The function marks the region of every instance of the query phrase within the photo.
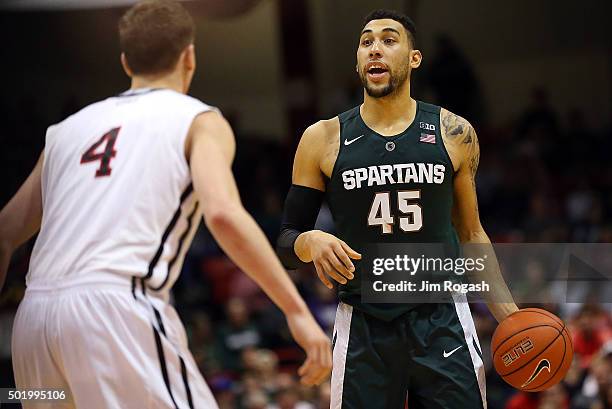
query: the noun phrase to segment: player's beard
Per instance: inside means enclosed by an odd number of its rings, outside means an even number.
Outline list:
[[[381,88],[373,87],[369,84],[367,77],[367,72],[363,70],[360,73],[360,78],[362,85],[370,97],[379,98],[385,97],[395,92],[398,88],[402,86],[409,76],[409,68],[407,65],[401,67],[400,71],[396,73],[390,69],[388,71],[390,79],[386,86]]]

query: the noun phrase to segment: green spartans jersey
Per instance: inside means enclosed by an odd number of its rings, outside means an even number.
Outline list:
[[[453,165],[443,143],[440,130],[440,107],[417,101],[417,111],[413,122],[403,133],[386,138],[367,127],[360,114],[359,106],[339,115],[340,127],[340,149],[326,191],[327,198],[336,226],[336,235],[358,252],[363,252],[365,245],[373,243],[442,243],[458,249],[457,236],[451,222],[451,211],[453,203]],[[344,285],[339,286],[339,298],[346,303],[382,319],[390,320],[413,308],[416,304],[364,304],[361,299],[361,278],[366,272],[366,266],[356,261],[355,278]]]

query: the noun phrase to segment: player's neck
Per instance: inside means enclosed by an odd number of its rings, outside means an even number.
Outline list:
[[[387,96],[379,98],[371,97],[364,90],[364,102],[361,108],[361,116],[366,123],[377,127],[392,127],[399,122],[407,121],[412,122],[416,113],[416,101],[410,95],[410,86],[408,80],[406,83],[395,92]]]
[[[184,93],[184,85],[181,76],[176,73],[172,73],[162,76],[132,76],[131,89],[138,89],[147,88],[158,89],[160,88],[173,90],[177,92]]]

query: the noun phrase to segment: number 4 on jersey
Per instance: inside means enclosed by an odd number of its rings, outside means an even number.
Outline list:
[[[91,162],[100,161],[100,165],[96,172],[95,177],[110,176],[112,170],[110,166],[110,162],[115,156],[117,152],[114,148],[115,143],[121,127],[117,127],[112,129],[104,135],[96,142],[82,155],[80,163],[83,164]],[[103,143],[106,143],[102,152],[96,152]]]
[[[398,191],[398,207],[400,212],[409,216],[406,217],[399,217],[400,225],[400,229],[405,232],[415,232],[421,230],[423,223],[421,206],[415,203],[409,204],[408,200],[420,199],[420,190],[411,190],[409,191]],[[375,194],[368,217],[368,225],[373,226],[380,225],[382,234],[392,234],[393,230],[394,218],[391,214],[390,197],[390,192],[379,192]]]

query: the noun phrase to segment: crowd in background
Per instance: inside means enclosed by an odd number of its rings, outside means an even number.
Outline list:
[[[482,102],[469,92],[474,98],[457,98],[457,94],[466,95],[466,90],[453,89],[453,80],[440,87],[442,80],[455,76],[473,81],[472,90],[478,86],[467,64],[457,73],[444,71],[449,59],[461,68],[451,46],[421,79],[437,85],[431,87],[438,103],[471,120],[477,129],[481,148],[481,160],[477,181],[481,220],[492,241],[508,243],[529,242],[559,243],[564,242],[612,243],[612,170],[608,156],[612,149],[612,130],[592,130],[579,104],[570,112],[555,112],[544,88],[534,88],[531,102],[526,100],[524,112],[509,124],[488,124]],[[194,357],[223,409],[328,409],[331,392],[329,382],[313,389],[300,386],[295,374],[304,356],[291,339],[282,315],[252,282],[222,252],[203,226],[195,238],[173,293],[173,301],[185,325]],[[483,304],[471,304],[487,367],[489,409],[612,409],[612,317],[609,305],[592,301],[575,307],[570,314],[552,301],[540,306],[561,315],[570,326],[576,357],[563,384],[537,394],[518,393],[502,381],[492,368],[488,344],[497,323]],[[234,169],[244,203],[273,244],[279,231],[284,197],[289,187],[294,140],[283,143],[265,142],[253,136],[237,134],[238,148]],[[33,97],[0,108],[9,114],[3,126],[7,136],[0,158],[5,184],[0,201],[2,207],[23,181],[13,175],[27,175],[42,147],[44,131],[53,119],[38,111]],[[0,297],[0,386],[13,385],[10,357],[10,333],[13,316],[24,291],[24,278],[32,243],[19,250],[12,262],[10,276]],[[312,270],[306,269],[289,272],[321,325],[331,334],[337,301],[335,294],[320,283]],[[319,227],[333,232],[333,222],[325,207],[319,219]],[[76,101],[66,104],[65,115],[80,108]],[[441,37],[440,48],[448,46]]]

